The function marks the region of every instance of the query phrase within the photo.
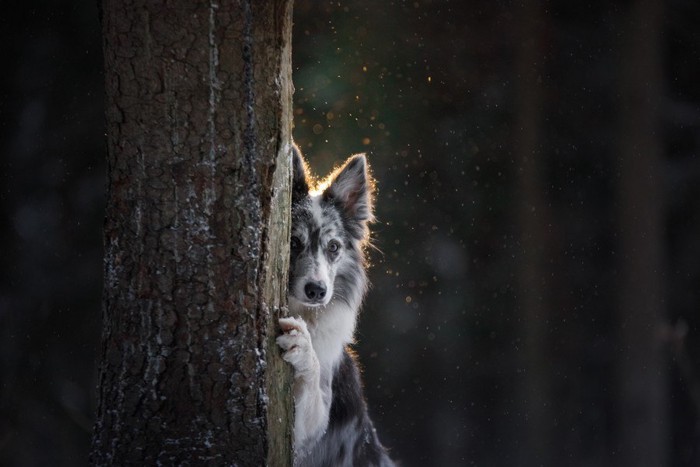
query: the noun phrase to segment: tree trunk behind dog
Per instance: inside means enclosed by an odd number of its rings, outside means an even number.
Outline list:
[[[167,2],[104,0],[103,9],[109,180],[106,222],[102,357],[99,373],[99,404],[92,451],[92,463],[122,465],[187,464],[287,465],[291,464],[291,381],[274,345],[276,315],[285,302],[288,264],[291,132],[291,0],[263,2],[223,0],[204,3],[181,0]]]

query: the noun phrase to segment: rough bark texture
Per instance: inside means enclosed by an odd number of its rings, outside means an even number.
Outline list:
[[[276,317],[285,304],[288,262],[291,119],[291,0],[260,2],[225,0],[213,2],[104,0],[103,9],[109,180],[105,236],[105,276],[102,361],[99,372],[99,404],[92,451],[92,463],[122,465],[186,464],[289,465],[291,461],[291,404],[290,377],[274,346]]]
[[[522,2],[516,15],[518,23],[516,70],[517,74],[516,121],[514,154],[518,163],[518,198],[516,202],[521,254],[518,269],[517,303],[520,309],[522,343],[521,362],[524,372],[522,376],[521,389],[523,420],[518,465],[551,465],[554,448],[551,441],[552,411],[550,365],[551,360],[547,328],[550,318],[548,295],[546,253],[550,243],[547,237],[547,226],[549,222],[549,211],[544,197],[543,168],[545,164],[541,141],[542,122],[544,110],[544,94],[542,84],[544,69],[544,5],[538,0]]]
[[[660,0],[637,0],[629,4],[630,12],[621,28],[622,38],[620,65],[619,166],[620,175],[618,199],[619,247],[619,292],[618,315],[620,347],[617,356],[618,381],[616,399],[618,442],[613,464],[623,466],[664,466],[668,463],[667,390],[667,376],[660,331],[664,317],[663,288],[663,195],[661,187],[660,161],[662,152],[659,121],[659,107],[662,89],[660,38],[662,11]]]

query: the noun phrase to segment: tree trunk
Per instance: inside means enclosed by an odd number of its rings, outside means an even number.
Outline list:
[[[519,167],[517,208],[521,256],[517,270],[517,303],[520,309],[520,322],[519,329],[522,340],[521,364],[524,370],[519,395],[522,404],[523,420],[518,465],[552,465],[552,436],[549,432],[552,422],[551,401],[550,362],[547,327],[550,314],[548,305],[547,280],[545,255],[548,243],[547,232],[549,212],[544,195],[542,176],[544,154],[541,145],[541,131],[544,101],[543,89],[541,81],[544,73],[543,27],[544,21],[544,6],[540,0],[527,0],[522,3],[516,16],[518,24],[516,59],[516,121],[514,154]]]
[[[620,56],[620,78],[618,86],[620,101],[618,156],[620,178],[618,188],[618,238],[619,244],[618,265],[619,277],[618,300],[619,350],[616,356],[618,381],[616,396],[618,451],[613,460],[615,465],[626,466],[652,465],[665,466],[668,461],[667,393],[666,368],[660,336],[660,326],[664,317],[663,288],[663,207],[660,170],[662,148],[659,121],[659,104],[662,90],[660,36],[662,15],[661,0],[634,0],[624,18]]]
[[[205,2],[178,0],[169,2],[104,0],[103,11],[109,179],[106,221],[102,356],[99,372],[99,404],[91,457],[94,464],[149,465],[160,463],[263,465],[291,464],[291,380],[274,344],[277,315],[285,304],[288,266],[291,133],[291,0],[260,2],[224,0]]]

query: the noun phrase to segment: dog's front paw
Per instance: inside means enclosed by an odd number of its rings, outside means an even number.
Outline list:
[[[295,368],[295,376],[300,376],[319,371],[319,365],[317,357],[313,348],[311,338],[305,322],[300,318],[288,318],[282,318],[278,321],[283,332],[277,339],[277,343],[284,351],[282,356],[284,360],[290,363]]]

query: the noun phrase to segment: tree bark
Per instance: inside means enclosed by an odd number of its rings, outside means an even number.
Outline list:
[[[134,465],[177,464],[291,465],[291,378],[274,345],[276,318],[286,303],[290,217],[291,99],[291,0],[260,2],[225,0],[205,2],[104,0],[103,12],[108,150],[108,200],[104,234],[105,252],[102,357],[99,373],[99,402],[91,459],[94,464]]]
[[[547,285],[547,264],[545,258],[548,242],[547,233],[549,210],[545,198],[542,177],[545,156],[541,146],[541,131],[544,108],[544,93],[541,80],[544,73],[544,4],[538,0],[527,0],[522,2],[516,15],[518,23],[516,38],[518,45],[516,51],[516,119],[514,155],[518,165],[518,197],[516,201],[521,255],[517,270],[517,303],[520,309],[520,322],[519,329],[522,340],[521,365],[524,370],[519,391],[523,416],[521,439],[518,456],[518,465],[551,465],[553,456],[552,435],[549,430],[552,425],[550,359],[547,328],[550,315]]]
[[[619,96],[620,100],[618,156],[619,171],[618,198],[619,283],[618,292],[618,312],[619,348],[616,356],[618,381],[616,395],[617,451],[613,464],[623,466],[653,465],[662,467],[668,463],[667,378],[660,329],[665,314],[663,296],[663,195],[661,187],[660,164],[662,151],[659,121],[659,108],[662,89],[661,35],[662,7],[661,0],[636,0],[631,3],[621,29]]]

